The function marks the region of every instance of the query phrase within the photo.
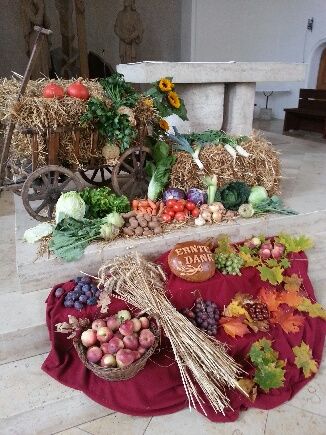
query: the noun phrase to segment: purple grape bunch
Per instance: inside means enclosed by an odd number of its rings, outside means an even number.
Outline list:
[[[96,285],[91,278],[86,276],[82,277],[78,276],[78,277],[74,279],[75,287],[65,295],[63,303],[66,308],[74,308],[80,311],[86,306],[91,306],[96,305],[99,297],[100,292]],[[60,287],[55,290],[55,295],[57,298],[61,297],[64,292],[64,290]]]
[[[196,326],[207,333],[208,335],[215,336],[217,332],[217,327],[220,316],[219,310],[217,306],[213,301],[205,300],[197,298],[194,306],[192,309],[186,308],[181,311],[183,315],[184,315]]]

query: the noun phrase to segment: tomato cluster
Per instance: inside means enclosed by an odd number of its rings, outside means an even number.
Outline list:
[[[200,211],[193,202],[182,199],[178,200],[174,199],[169,199],[166,203],[161,217],[163,222],[168,223],[172,222],[174,220],[180,222],[186,221],[190,216],[195,218],[199,216]]]

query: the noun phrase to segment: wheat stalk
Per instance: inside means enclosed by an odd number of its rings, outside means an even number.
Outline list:
[[[230,403],[225,391],[228,387],[237,389],[247,395],[238,383],[238,379],[242,369],[227,353],[225,345],[206,334],[195,326],[172,306],[165,294],[165,275],[160,267],[147,261],[137,253],[122,257],[118,257],[110,263],[103,265],[99,271],[100,284],[104,287],[99,301],[105,311],[112,293],[141,310],[158,319],[160,324],[171,343],[190,407],[198,404],[206,415],[203,405],[204,401],[197,389],[194,381],[196,381],[207,398],[215,412],[224,412],[225,407],[230,407]]]

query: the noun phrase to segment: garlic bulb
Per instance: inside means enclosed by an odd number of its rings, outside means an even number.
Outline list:
[[[200,215],[199,217],[195,219],[195,225],[200,226],[202,226],[206,224],[206,222],[204,218]]]

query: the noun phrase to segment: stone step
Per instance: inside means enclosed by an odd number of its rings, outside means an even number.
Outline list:
[[[45,354],[5,364],[1,366],[0,386],[3,400],[1,407],[0,434],[16,434],[17,435],[28,434],[46,435],[67,429],[107,415],[113,412],[92,401],[82,393],[62,385],[41,371],[41,366],[46,356]]]

